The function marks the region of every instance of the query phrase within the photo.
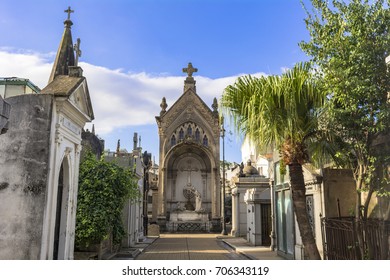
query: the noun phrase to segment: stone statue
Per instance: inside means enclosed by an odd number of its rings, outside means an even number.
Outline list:
[[[181,202],[177,202],[176,208],[176,212],[177,211],[181,212],[186,210],[185,206],[183,206]]]
[[[244,172],[243,174],[244,165],[242,161],[239,167],[239,172],[238,177],[244,177]]]
[[[203,211],[202,204],[202,199],[201,195],[198,190],[193,187],[193,189],[192,190],[195,196],[195,212],[201,212]]]

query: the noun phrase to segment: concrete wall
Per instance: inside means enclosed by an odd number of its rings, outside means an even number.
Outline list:
[[[348,170],[338,169],[323,169],[324,187],[324,196],[325,216],[329,218],[334,217],[338,217],[338,204],[337,200],[339,200],[340,210],[340,216],[353,216],[354,214],[356,202],[356,193],[355,182],[352,176],[352,171]]]
[[[0,259],[39,259],[42,235],[42,228],[46,197],[49,151],[49,143],[53,97],[49,95],[22,95],[5,99],[12,105],[9,123],[9,129],[7,133],[0,136],[0,246]]]
[[[333,169],[325,168],[320,171],[323,178],[322,184],[316,183],[306,185],[306,195],[313,195],[313,201],[314,235],[317,247],[322,258],[324,249],[322,243],[321,220],[321,216],[331,218],[341,216],[352,216],[355,209],[356,197],[355,183],[350,170],[340,169]],[[294,259],[300,260],[305,258],[304,250],[298,225],[294,214],[295,226],[295,236]],[[315,178],[315,174],[310,175],[308,171],[304,170],[305,183],[312,182]]]

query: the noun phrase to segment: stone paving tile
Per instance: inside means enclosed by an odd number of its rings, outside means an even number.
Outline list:
[[[236,253],[231,248],[225,245],[221,240],[217,239],[215,234],[162,234],[155,242],[147,247],[136,259],[139,260],[220,260],[243,259],[248,259]]]
[[[136,259],[143,260],[284,260],[275,251],[271,251],[269,247],[261,246],[254,246],[248,243],[244,238],[240,237],[223,236],[216,234],[161,234],[159,238],[146,248]]]
[[[244,238],[240,237],[221,237],[217,237],[231,247],[238,253],[243,254],[248,258],[254,260],[286,260],[278,255],[276,251],[271,251],[270,246],[254,246],[248,243]]]

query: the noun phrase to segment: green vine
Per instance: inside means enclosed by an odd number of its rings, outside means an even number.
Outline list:
[[[137,179],[131,169],[126,169],[119,166],[114,163],[104,161],[104,159],[98,160],[91,152],[87,152],[84,158],[80,164],[78,198],[76,218],[76,231],[75,242],[77,248],[87,247],[93,244],[97,244],[106,239],[112,234],[114,244],[119,244],[125,233],[122,218],[123,207],[128,199],[135,199],[139,197],[139,191],[137,185]]]

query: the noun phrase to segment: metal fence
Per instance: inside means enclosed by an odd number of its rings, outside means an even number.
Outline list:
[[[368,259],[390,259],[390,254],[389,242],[390,236],[390,221],[386,221],[374,219],[362,220],[357,221],[354,217],[344,217],[342,218],[322,218],[321,221],[322,236],[324,251],[324,259],[333,260],[345,260]]]
[[[168,231],[171,232],[191,233],[200,232],[206,233],[210,232],[210,224],[207,222],[185,222],[173,223],[173,222],[168,224]]]

